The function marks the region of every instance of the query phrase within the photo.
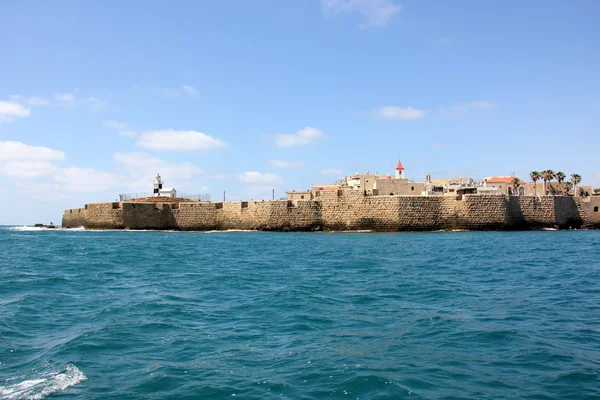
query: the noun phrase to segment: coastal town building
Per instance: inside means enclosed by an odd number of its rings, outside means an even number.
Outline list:
[[[471,177],[433,178],[428,173],[423,182],[406,179],[406,171],[402,162],[398,160],[394,175],[373,173],[367,172],[363,174],[357,173],[339,179],[333,184],[312,185],[310,191],[297,191],[287,192],[287,199],[295,201],[319,198],[323,192],[332,191],[357,190],[369,196],[459,196],[471,194],[521,196],[556,196],[565,194],[578,197],[589,197],[592,193],[592,186],[579,186],[566,192],[566,182],[528,182],[513,175],[497,176],[485,176],[482,181],[478,181]]]
[[[518,195],[525,195],[526,190],[525,186],[527,182],[524,181],[519,178],[517,178],[519,181],[519,187],[514,189],[513,185],[515,177],[513,176],[493,176],[491,177],[484,177],[484,182],[483,186],[487,188],[495,188],[499,190],[501,194]]]
[[[304,200],[308,200],[312,199],[312,192],[310,191],[292,191],[290,192],[286,192],[288,201],[289,200],[295,201]]]

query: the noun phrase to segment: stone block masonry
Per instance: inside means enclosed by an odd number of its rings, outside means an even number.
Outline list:
[[[314,200],[301,200],[253,201],[220,203],[189,201],[139,203],[127,202],[87,204],[84,208],[65,210],[62,223],[64,228],[84,227],[88,229],[142,229],[199,231],[233,229],[287,231],[344,230],[403,231],[421,231],[463,229],[468,230],[516,230],[550,228],[600,228],[600,197],[586,197],[544,196],[540,198],[529,196],[470,195],[458,196],[369,196],[358,190],[321,191]]]

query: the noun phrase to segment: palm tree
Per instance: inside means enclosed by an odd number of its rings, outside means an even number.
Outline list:
[[[513,187],[514,191],[513,192],[514,195],[518,195],[519,194],[518,189],[520,186],[520,179],[516,177],[513,177],[511,183]]]
[[[563,194],[564,196],[568,196],[568,192],[573,188],[573,186],[572,182],[569,181],[565,181],[564,183]]]
[[[564,193],[564,189],[562,184],[566,177],[566,175],[562,172],[558,171],[560,172],[555,173],[555,177],[557,180],[558,181],[560,190]]]
[[[571,177],[571,184],[572,182],[574,192],[576,192],[576,186],[581,182],[582,178],[579,174],[572,174]]]
[[[554,178],[555,172],[549,169],[547,170],[542,171],[540,175],[544,182],[544,193],[547,194],[548,192],[546,186],[546,182],[550,181]]]
[[[534,197],[537,196],[536,182],[541,179],[541,176],[539,172],[538,171],[534,171],[530,173],[530,177],[534,184]]]

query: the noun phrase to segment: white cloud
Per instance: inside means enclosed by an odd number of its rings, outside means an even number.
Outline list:
[[[390,0],[322,0],[322,6],[326,15],[330,15],[342,13],[358,13],[363,17],[364,22],[360,24],[360,28],[377,27],[383,27],[401,10],[401,6]]]
[[[244,183],[251,184],[278,184],[283,183],[282,178],[278,175],[271,173],[261,173],[254,171],[247,171],[239,175],[239,180]]]
[[[57,103],[65,107],[73,109],[82,104],[89,109],[96,111],[102,109],[106,104],[106,102],[96,97],[90,96],[80,101],[77,97],[77,89],[75,92],[65,93],[56,93],[54,97]]]
[[[123,129],[127,127],[129,125],[126,123],[119,122],[115,120],[106,120],[108,121],[103,121],[103,126],[106,127],[117,129]]]
[[[321,131],[315,128],[310,127],[306,127],[295,134],[276,134],[275,137],[276,146],[282,148],[293,147],[303,145],[308,145],[322,138],[326,135]]]
[[[68,168],[62,168],[56,171],[53,178],[60,186],[63,189],[68,191],[85,192],[97,192],[104,191],[118,184],[121,178],[110,173],[89,168],[70,167]]]
[[[180,98],[184,95],[190,98],[195,98],[198,94],[198,90],[193,85],[186,84],[176,88],[164,88],[153,86],[135,86],[134,89],[137,90],[147,91],[153,94],[173,98]]]
[[[0,146],[0,174],[17,179],[15,183],[29,193],[41,188],[56,190],[84,192],[93,192],[105,190],[116,185],[122,178],[107,172],[86,168],[73,167],[61,168],[51,162],[65,160],[64,152],[45,147],[28,145],[17,141],[1,141]],[[46,177],[44,181],[36,181],[35,178]],[[31,178],[35,180],[28,182]]]
[[[49,103],[50,102],[46,99],[34,96],[30,97],[26,100],[28,104],[35,105],[48,105]]]
[[[189,180],[196,175],[201,174],[203,171],[195,165],[185,162],[173,163],[139,152],[133,152],[131,153],[115,153],[113,157],[119,165],[128,175],[128,187],[133,190],[150,191],[153,180],[156,174],[160,173],[170,187],[181,181]]]
[[[387,106],[375,110],[374,115],[378,118],[386,119],[405,120],[413,120],[417,119],[422,118],[426,115],[426,110],[420,109],[416,109],[412,107]]]
[[[288,161],[276,160],[272,160],[268,162],[273,168],[286,169],[293,169],[300,168],[304,167],[304,162],[302,161]]]
[[[341,175],[343,171],[340,169],[330,168],[326,168],[321,170],[321,174],[324,175]]]
[[[132,138],[137,137],[137,135],[138,135],[136,131],[128,130],[127,131],[123,131],[119,132],[119,134],[124,136]]]
[[[25,103],[31,105],[40,106],[49,104],[48,100],[40,97],[34,96],[28,97],[20,95],[15,95],[11,96],[11,98],[12,102],[13,101]]]
[[[40,185],[51,186],[57,190],[80,191],[88,192],[104,190],[118,181],[117,177],[109,173],[86,168],[71,167],[62,169],[51,162],[66,159],[63,152],[45,147],[28,145],[17,141],[5,141],[0,143],[0,174],[19,179],[29,179],[47,176],[54,184],[46,182],[37,182],[30,184],[17,180],[18,184],[33,186]]]
[[[10,161],[0,162],[0,175],[3,175],[15,178],[32,178],[49,175],[55,172],[57,168],[56,166],[48,162],[41,161],[19,160],[12,160]]]
[[[15,119],[25,117],[30,115],[30,109],[23,107],[20,103],[14,102],[0,101],[0,122],[11,122]]]
[[[93,110],[99,110],[105,106],[106,102],[96,97],[89,97],[85,99],[84,98],[83,102],[87,107]]]
[[[226,143],[218,139],[212,137],[201,132],[190,131],[164,130],[162,131],[151,131],[142,133],[137,143],[138,146],[151,149],[170,150],[198,150],[215,149],[227,147]]]
[[[194,87],[190,85],[183,85],[182,87],[182,91],[186,94],[191,97],[196,97],[198,93],[197,89]]]
[[[55,97],[55,100],[65,105],[74,105],[76,101],[76,98],[74,93],[56,93],[54,97]]]
[[[47,147],[29,145],[16,141],[0,141],[0,160],[21,160],[44,161],[53,161],[65,159],[65,155],[62,151],[58,151]]]

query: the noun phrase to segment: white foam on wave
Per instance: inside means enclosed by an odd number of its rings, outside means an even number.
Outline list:
[[[42,231],[51,230],[55,230],[58,228],[46,228],[42,227],[24,226],[17,226],[13,227],[9,227],[6,229],[10,230],[15,231]]]
[[[37,379],[26,380],[17,384],[5,386],[0,386],[0,398],[7,400],[34,399],[42,399],[50,394],[58,391],[62,391],[87,379],[85,375],[75,366],[71,364],[67,364],[62,371],[47,374]]]
[[[6,227],[5,229],[13,231],[22,232],[26,232],[49,231],[84,231],[85,229],[84,227],[70,228],[71,229],[57,227],[57,228],[36,227],[32,226],[15,226],[11,227]]]
[[[221,233],[240,232],[259,232],[256,230],[251,230],[233,229],[229,229],[225,230],[216,230],[204,231],[204,233]]]

